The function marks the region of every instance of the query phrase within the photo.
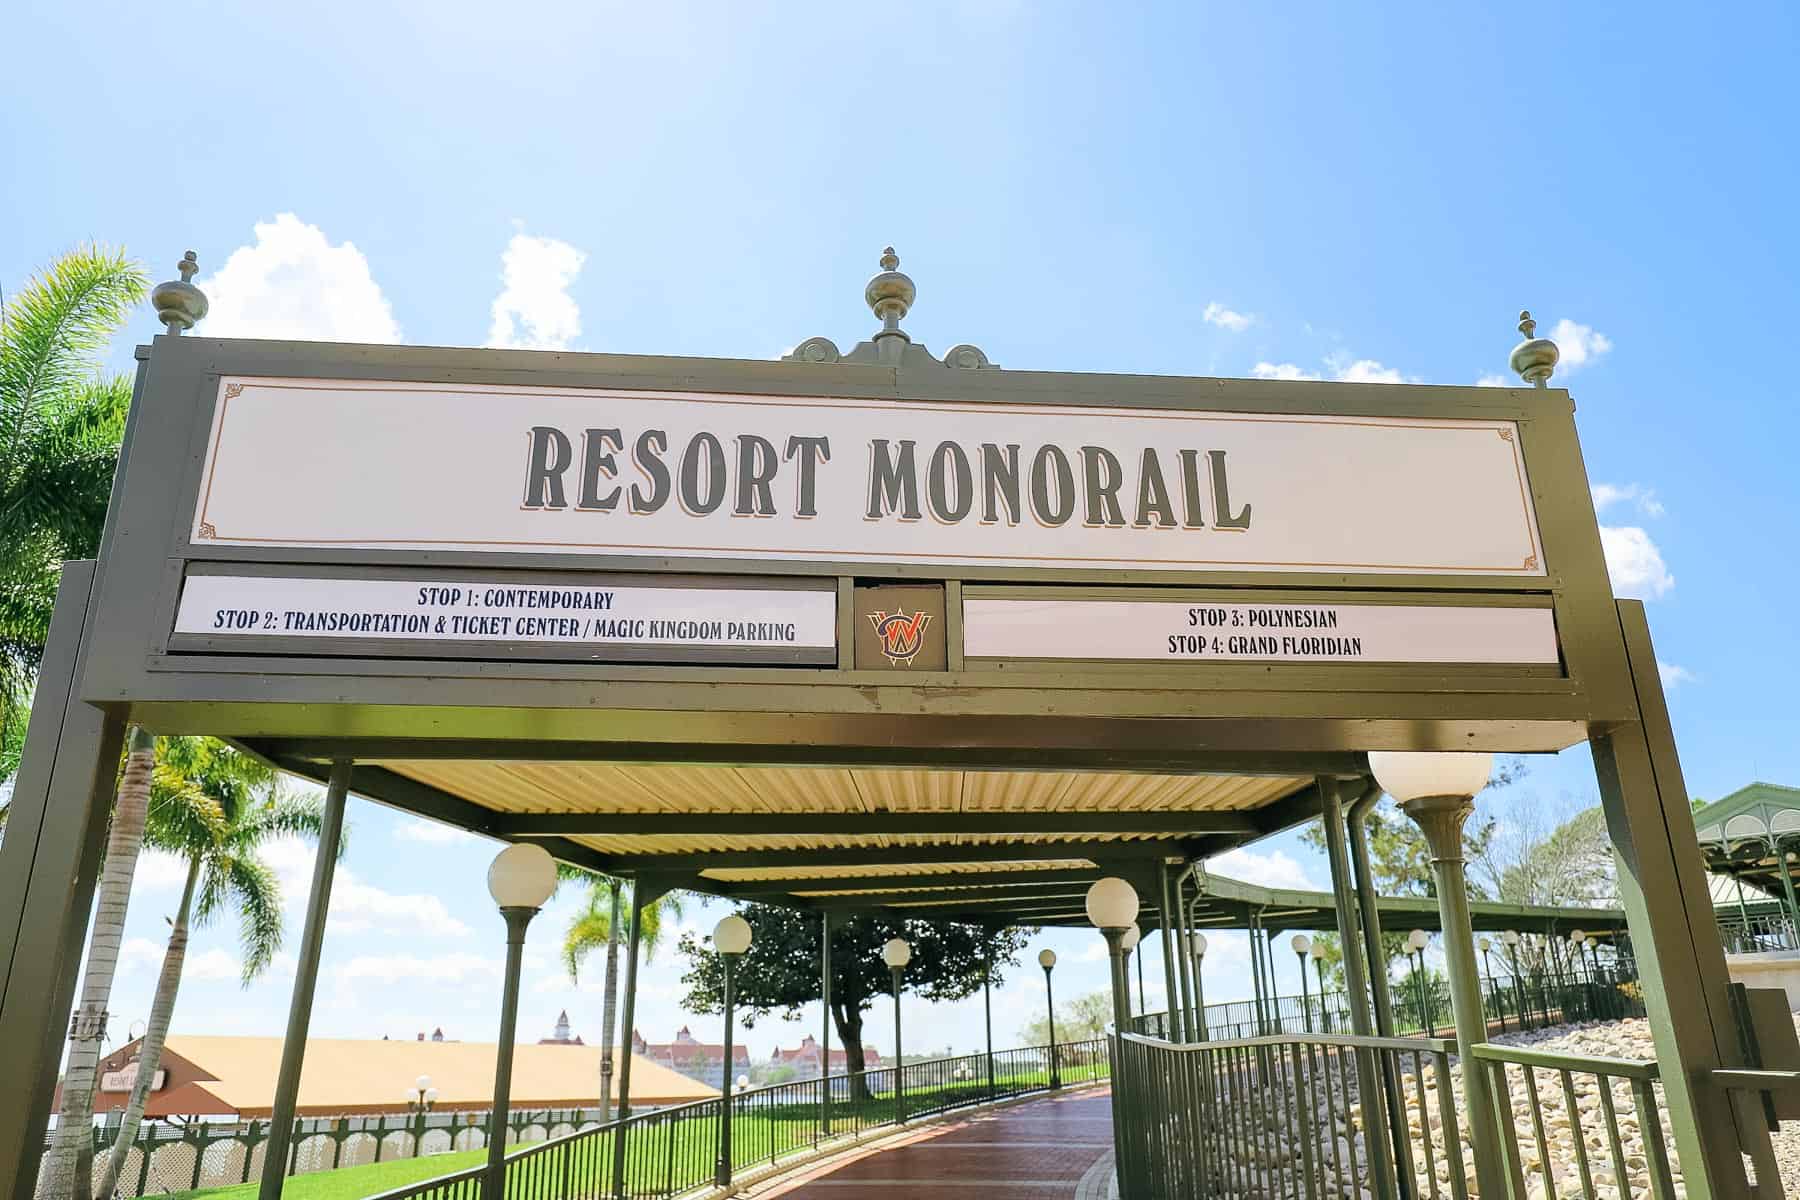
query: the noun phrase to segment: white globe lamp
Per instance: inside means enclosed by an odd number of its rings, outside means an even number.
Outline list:
[[[556,888],[556,864],[550,854],[536,843],[520,843],[508,847],[495,857],[488,871],[487,881],[490,894],[499,908],[540,909]]]

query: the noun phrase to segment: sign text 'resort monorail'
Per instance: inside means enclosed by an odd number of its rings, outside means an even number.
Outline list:
[[[229,378],[223,381],[192,530],[195,540],[254,545],[567,553],[615,557],[1015,566],[1060,570],[1263,571],[1535,576],[1545,571],[1516,425],[1510,421],[1229,412],[1063,405]]]

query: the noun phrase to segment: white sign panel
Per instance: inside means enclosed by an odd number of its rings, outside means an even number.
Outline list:
[[[586,586],[563,583],[480,582],[463,579],[351,579],[216,575],[190,575],[185,582],[174,633],[212,637],[307,638],[458,642],[548,643],[576,649],[663,646],[835,650],[836,595],[834,591],[727,588]]]
[[[1186,571],[1414,573],[1491,577],[1544,575],[1543,557],[1515,423],[1505,421],[1212,413],[1165,410],[450,385],[228,378],[222,381],[191,536],[197,541],[252,546],[541,552],[580,555]]]
[[[101,1073],[100,1090],[104,1092],[129,1092],[134,1087],[138,1072],[139,1062],[133,1061],[120,1070]],[[154,1092],[162,1090],[166,1084],[167,1076],[166,1069],[159,1068],[153,1077],[150,1090]]]
[[[964,603],[964,655],[985,658],[1301,662],[1556,664],[1560,660],[1552,611],[1543,608],[1309,603],[1292,604],[967,598]]]

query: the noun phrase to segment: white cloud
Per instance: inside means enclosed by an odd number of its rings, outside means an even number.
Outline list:
[[[1476,386],[1485,387],[1507,387],[1514,386],[1513,381],[1503,374],[1483,374],[1476,382]]]
[[[1234,333],[1244,332],[1255,320],[1253,316],[1237,312],[1215,301],[1208,304],[1201,315],[1205,322]]]
[[[1599,359],[1613,348],[1611,340],[1605,335],[1588,326],[1564,318],[1558,321],[1550,336],[1559,348],[1558,370],[1572,372]]]
[[[1207,859],[1207,870],[1230,878],[1267,887],[1318,890],[1319,885],[1315,883],[1302,865],[1283,850],[1261,853],[1241,848]]]
[[[479,835],[442,822],[419,818],[404,817],[394,830],[395,835],[399,840],[430,844],[454,844],[481,840]]]
[[[1696,682],[1696,676],[1686,668],[1678,665],[1658,660],[1657,665],[1662,685],[1665,691],[1671,691],[1681,684]]]
[[[204,336],[398,344],[402,334],[362,252],[350,241],[333,246],[321,228],[302,222],[292,213],[282,213],[271,222],[254,225],[255,244],[236,248],[215,275],[198,283],[209,299],[209,314],[197,331]]]
[[[432,895],[391,893],[356,880],[349,872],[340,870],[333,882],[329,923],[340,933],[374,929],[397,934],[466,937],[471,933],[469,927],[452,916],[441,900]]]
[[[562,350],[581,332],[579,308],[568,289],[578,275],[588,255],[569,244],[552,238],[531,236],[521,232],[515,233],[502,256],[502,279],[504,287],[492,304],[492,323],[487,343],[491,347]]]
[[[184,979],[224,981],[239,981],[242,977],[242,963],[238,958],[222,948],[214,947],[197,954],[189,955],[185,961],[183,973]]]
[[[1253,366],[1251,373],[1254,378],[1267,380],[1306,381],[1318,380],[1322,377],[1318,374],[1306,371],[1292,363],[1275,364],[1264,361],[1260,361]]]
[[[341,985],[360,979],[390,984],[404,981],[420,981],[441,984],[453,984],[483,977],[499,977],[502,965],[499,960],[465,952],[456,952],[445,955],[425,957],[409,954],[357,956],[331,970],[332,977]]]
[[[1332,366],[1339,381],[1366,383],[1388,383],[1392,384],[1406,382],[1399,370],[1385,366],[1378,361],[1370,359],[1361,359],[1346,363],[1336,358],[1328,358],[1328,365]]]
[[[159,971],[164,952],[164,946],[147,938],[135,937],[126,940],[120,948],[117,964],[119,974],[128,974],[143,968]]]
[[[155,890],[178,889],[186,882],[187,862],[177,855],[146,846],[141,852],[133,872],[133,889]]]
[[[1592,491],[1593,502],[1597,513],[1603,513],[1609,508],[1622,502],[1632,502],[1646,517],[1662,517],[1666,509],[1654,490],[1635,483],[1620,485],[1601,483],[1593,486]]]
[[[396,935],[464,937],[472,931],[452,915],[435,895],[394,893],[361,881],[352,870],[340,863],[334,874],[329,913],[329,931],[338,935],[372,930]],[[316,849],[297,837],[282,837],[265,844],[261,855],[277,874],[285,897],[305,897],[309,893]]]
[[[1659,549],[1643,528],[1634,526],[1613,527],[1602,525],[1599,530],[1609,573],[1616,595],[1641,599],[1658,599],[1674,586],[1675,580],[1667,568]]]

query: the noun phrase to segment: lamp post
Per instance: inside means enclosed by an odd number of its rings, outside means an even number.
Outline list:
[[[911,947],[904,938],[894,937],[883,946],[882,955],[884,961],[890,969],[894,1004],[895,1043],[894,1085],[897,1123],[903,1123],[905,1119],[903,1078],[903,1059],[901,1029],[901,996],[902,974],[911,957]]]
[[[1425,1029],[1429,1037],[1435,1037],[1435,1031],[1432,1025],[1425,988],[1423,951],[1429,942],[1429,935],[1422,930],[1416,928],[1409,933],[1407,943],[1414,960],[1414,989],[1421,1027]]]
[[[1099,930],[1105,940],[1109,956],[1115,1033],[1109,1044],[1113,1079],[1119,1080],[1126,1070],[1124,1037],[1128,1019],[1123,947],[1125,934],[1136,925],[1140,904],[1136,889],[1123,878],[1108,876],[1093,882],[1085,896],[1085,912],[1091,924]],[[1113,1121],[1114,1148],[1121,1194],[1136,1195],[1135,1162],[1127,1156],[1125,1135],[1129,1114],[1126,1120]],[[1129,1094],[1128,1089],[1116,1094]]]
[[[1050,1066],[1050,1088],[1059,1089],[1061,1085],[1056,1040],[1056,1034],[1052,985],[1052,974],[1057,958],[1053,950],[1046,948],[1038,954],[1038,961],[1045,974]]]
[[[1529,1012],[1523,979],[1518,963],[1517,950],[1521,938],[1517,931],[1509,929],[1502,933],[1501,937],[1506,950],[1513,979],[1521,1029],[1528,1024]]]
[[[1195,1003],[1194,1021],[1196,1029],[1197,1040],[1204,1041],[1208,1040],[1208,1035],[1201,977],[1207,943],[1204,934],[1197,931],[1190,934],[1190,943],[1194,959]]]
[[[1121,957],[1124,985],[1124,995],[1126,1018],[1130,1020],[1131,1012],[1130,966],[1133,954],[1141,939],[1140,929],[1133,923],[1125,932],[1121,940]],[[1139,992],[1139,1009],[1143,1008],[1142,982],[1140,973]],[[1141,958],[1139,964],[1141,973]]]
[[[1488,937],[1484,936],[1479,939],[1477,944],[1482,956],[1484,966],[1486,994],[1496,1000],[1496,1007],[1503,1033],[1507,1030],[1503,1007],[1499,1002],[1499,997],[1493,981],[1491,962],[1491,954],[1492,942]]]
[[[1331,1034],[1332,1028],[1328,1008],[1324,959],[1327,951],[1321,941],[1315,940],[1311,943],[1310,954],[1314,965],[1320,998],[1321,1015],[1321,1023],[1324,1033]]]
[[[1506,1187],[1489,1078],[1476,1059],[1472,1048],[1485,1039],[1485,1023],[1475,956],[1462,831],[1474,805],[1474,796],[1485,787],[1492,772],[1492,756],[1484,753],[1414,753],[1379,751],[1369,753],[1370,768],[1381,786],[1423,832],[1431,857],[1466,1107],[1470,1115],[1468,1130],[1477,1183],[1471,1190],[1484,1196],[1505,1194]]]
[[[1106,940],[1110,962],[1114,1023],[1116,1032],[1123,1035],[1128,1023],[1128,984],[1124,968],[1126,934],[1134,931],[1139,909],[1139,899],[1136,891],[1126,880],[1116,877],[1105,877],[1095,882],[1088,890],[1085,900],[1086,915]]]
[[[429,1112],[439,1093],[429,1075],[421,1074],[414,1082],[413,1086],[406,1091],[408,1107],[422,1114]]]
[[[507,948],[501,1020],[497,1050],[486,1173],[483,1186],[483,1200],[503,1200],[505,1185],[505,1134],[509,1105],[522,952],[528,924],[554,891],[557,879],[555,862],[546,850],[533,843],[518,843],[501,850],[490,866],[487,878],[488,888],[506,924]]]
[[[752,945],[752,931],[748,922],[741,916],[734,913],[723,918],[716,924],[713,936],[714,951],[720,955],[723,971],[724,1036],[723,1041],[723,1076],[728,1082],[733,1061],[734,1000],[733,979],[735,961]],[[715,1182],[720,1188],[729,1184],[732,1171],[731,1137],[733,1118],[733,1096],[731,1087],[727,1081],[724,1091],[718,1141],[718,1152],[715,1167]]]
[[[1306,968],[1307,959],[1312,946],[1311,939],[1302,933],[1296,933],[1291,940],[1290,945],[1296,955],[1302,990],[1304,1026],[1309,1034],[1314,1032],[1313,1022],[1310,1009],[1310,1000]]]

